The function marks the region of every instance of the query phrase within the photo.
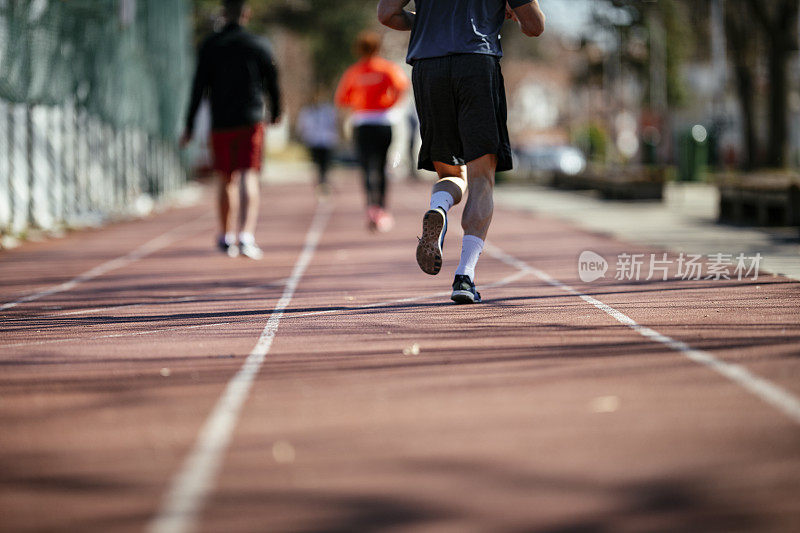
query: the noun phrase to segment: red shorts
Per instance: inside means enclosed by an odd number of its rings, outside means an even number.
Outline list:
[[[250,169],[261,170],[264,133],[264,126],[262,122],[253,125],[238,128],[212,131],[211,136],[211,142],[214,159],[214,169],[227,178],[234,171]]]

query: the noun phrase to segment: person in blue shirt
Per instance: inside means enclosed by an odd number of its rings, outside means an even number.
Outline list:
[[[506,19],[516,21],[524,35],[532,37],[542,35],[546,18],[536,0],[415,0],[416,13],[405,9],[410,0],[379,0],[378,19],[384,25],[400,31],[411,31],[407,61],[413,67],[412,81],[419,119],[422,142],[417,167],[438,172],[439,179],[432,190],[429,210],[424,214],[422,233],[416,252],[417,263],[426,274],[437,275],[442,265],[442,246],[447,228],[447,212],[469,191],[461,222],[464,231],[460,263],[456,270],[451,299],[457,303],[476,303],[482,300],[475,286],[475,269],[492,219],[494,178],[497,171],[510,170],[512,166],[510,145],[506,123],[507,109],[504,84],[499,61],[502,54],[499,32]]]
[[[327,178],[333,152],[339,140],[337,114],[335,107],[327,98],[324,89],[318,89],[310,103],[301,109],[297,117],[296,128],[301,139],[306,146],[317,169],[317,195],[320,200],[326,199],[330,194],[330,188]]]

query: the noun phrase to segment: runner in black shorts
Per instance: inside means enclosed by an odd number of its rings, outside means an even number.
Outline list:
[[[417,167],[437,171],[439,179],[433,188],[429,209],[423,217],[423,227],[416,254],[420,269],[431,275],[438,274],[442,265],[442,246],[447,227],[447,211],[469,191],[461,222],[464,233],[460,263],[456,271],[451,298],[458,303],[473,303],[481,301],[474,284],[475,270],[492,217],[493,209],[492,195],[495,172],[512,169],[511,152],[506,123],[507,116],[505,90],[499,62],[502,55],[498,33],[505,19],[516,20],[525,36],[538,36],[543,32],[545,19],[537,0],[458,0],[451,2],[432,0],[415,0],[416,14],[404,9],[410,0],[381,0],[378,7],[378,16],[381,23],[393,29],[411,31],[407,61],[413,65],[412,81],[420,123],[422,143]]]

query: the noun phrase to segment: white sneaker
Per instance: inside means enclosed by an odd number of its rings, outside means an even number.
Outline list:
[[[263,252],[256,244],[253,243],[249,244],[239,244],[239,254],[248,258],[255,260],[259,260],[263,258]]]

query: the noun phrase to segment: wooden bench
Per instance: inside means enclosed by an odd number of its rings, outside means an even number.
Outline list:
[[[580,175],[569,175],[557,172],[553,177],[553,184],[556,188],[572,190],[597,190],[603,198],[625,200],[662,200],[666,173],[664,168],[658,167],[636,166],[612,167],[598,167],[592,166]]]
[[[716,183],[720,193],[719,210],[719,221],[725,223],[762,226],[800,226],[800,175],[787,173],[759,173],[743,175],[728,174],[716,177]]]

